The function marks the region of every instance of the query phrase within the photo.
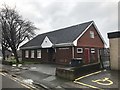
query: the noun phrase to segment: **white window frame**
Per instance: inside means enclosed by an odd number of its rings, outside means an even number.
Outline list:
[[[37,50],[37,58],[41,58],[41,50]]]
[[[31,50],[31,58],[32,58],[36,57],[34,55],[34,50]]]
[[[91,48],[91,53],[95,53],[95,48]]]
[[[95,38],[94,31],[90,31],[90,38]]]
[[[29,58],[29,51],[27,50],[25,50],[25,58]]]
[[[77,48],[77,53],[83,53],[83,48]],[[81,49],[81,51],[78,50]]]

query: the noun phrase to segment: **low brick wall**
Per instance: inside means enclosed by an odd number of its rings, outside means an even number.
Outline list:
[[[56,76],[67,79],[72,80],[76,79],[75,78],[74,74],[75,76],[74,71],[75,70],[70,70],[63,68],[56,68]]]
[[[79,77],[86,74],[87,72],[87,74],[90,73],[100,70],[100,64],[98,63],[96,64],[86,66],[74,67],[68,68],[70,69],[66,68],[56,68],[56,76],[70,80],[74,80]]]

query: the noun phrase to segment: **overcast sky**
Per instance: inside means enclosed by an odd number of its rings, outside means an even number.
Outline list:
[[[93,20],[97,26],[102,35],[108,45],[108,41],[107,34],[108,32],[117,31],[118,29],[118,1],[120,0],[0,0],[0,9],[2,6],[2,4],[6,4],[11,7],[16,7],[16,9],[19,13],[19,14],[23,16],[24,19],[27,19],[34,23],[36,27],[37,27],[41,30],[36,31],[36,34],[40,34],[46,32],[56,30],[65,27],[78,24],[89,21]]]

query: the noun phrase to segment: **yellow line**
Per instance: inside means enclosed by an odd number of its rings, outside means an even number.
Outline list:
[[[5,76],[6,75],[0,72],[1,75]]]
[[[5,73],[2,73],[0,72],[1,75],[6,76],[6,75],[12,80],[18,83],[27,88],[31,90],[34,90],[31,88],[37,88],[31,85],[25,84],[17,78],[12,77],[9,75]]]
[[[23,86],[30,89],[30,87],[25,85],[26,84],[20,84]]]
[[[88,87],[100,90],[103,90],[99,88],[91,85],[80,82],[74,81],[74,83],[80,84]]]
[[[102,71],[97,71],[99,72],[96,72],[83,76],[76,79],[74,80],[76,81],[89,76],[100,73]]]
[[[101,71],[97,71],[99,72],[96,72],[83,76],[76,79],[75,79],[74,83],[80,84],[84,86],[85,86],[96,89],[100,90],[104,90],[98,87],[87,84],[80,82],[77,81],[86,77],[88,77],[92,75],[94,75],[100,73],[101,73]]]
[[[16,81],[16,82],[21,84],[23,86],[32,90],[31,88],[36,88],[33,86],[28,84],[24,84],[23,82],[16,78],[13,78],[11,77],[12,80]]]

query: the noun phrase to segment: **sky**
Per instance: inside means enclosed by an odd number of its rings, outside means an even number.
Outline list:
[[[56,30],[62,28],[86,22],[93,20],[95,23],[98,29],[101,33],[104,39],[107,44],[107,47],[109,47],[109,40],[107,37],[107,33],[109,32],[118,31],[118,1],[120,0],[0,0],[0,8],[2,8],[2,5],[6,4],[10,7],[12,8],[16,8],[16,9],[18,12],[24,19],[29,20],[34,23],[34,25],[40,29],[34,32],[37,34],[37,35],[43,33]]]

